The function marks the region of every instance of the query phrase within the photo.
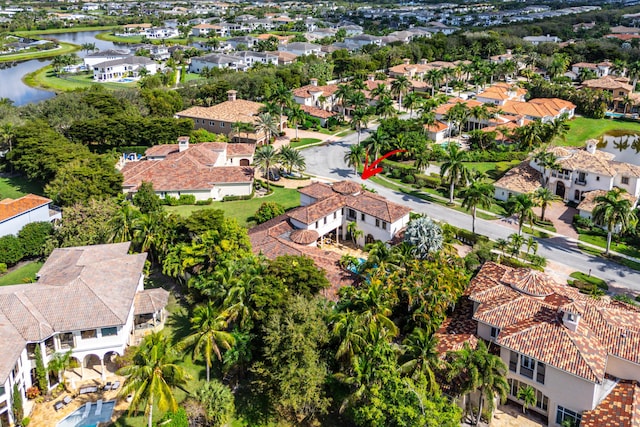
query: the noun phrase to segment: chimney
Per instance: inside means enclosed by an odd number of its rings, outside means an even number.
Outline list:
[[[310,80],[310,84],[313,86],[318,86],[318,79],[316,78],[311,78]]]
[[[586,141],[586,150],[589,154],[594,155],[596,151],[597,147],[597,143],[598,141],[594,139],[590,139]]]
[[[573,332],[577,331],[580,320],[581,315],[578,310],[576,310],[573,308],[566,308],[562,313],[562,321],[563,325]]]
[[[178,137],[179,152],[182,152],[188,149],[189,147],[189,142],[190,138],[187,136],[180,136],[182,137]]]
[[[511,55],[512,52],[511,49],[507,49],[506,51],[506,55]]]
[[[411,60],[408,58],[404,58],[403,61],[404,65],[406,65],[410,64]]]
[[[422,65],[426,65],[427,64],[427,60],[426,58],[422,58],[420,61],[421,66]]]
[[[227,90],[228,100],[229,101],[236,101],[237,91],[233,90],[229,90],[228,92]]]
[[[368,81],[375,81],[375,75],[373,74],[369,74],[367,77]]]

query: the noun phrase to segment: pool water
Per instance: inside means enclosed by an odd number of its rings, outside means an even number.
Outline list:
[[[98,423],[110,421],[115,404],[115,401],[108,401],[102,403],[101,413],[96,416],[97,402],[90,402],[91,407],[88,414],[85,417],[86,404],[81,407],[62,420],[57,425],[57,427],[96,427]]]

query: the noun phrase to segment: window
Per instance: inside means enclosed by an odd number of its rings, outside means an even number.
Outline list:
[[[117,328],[115,327],[111,327],[107,328],[102,328],[101,331],[101,335],[104,337],[109,336],[113,336],[117,335]]]
[[[567,318],[568,320],[573,322],[574,320],[575,322],[575,315],[572,313],[567,313]]]
[[[4,386],[0,386],[0,396],[4,395],[5,393],[5,388]]]
[[[581,421],[581,414],[563,407],[559,405],[557,408],[556,423],[562,425],[566,420],[573,426],[578,426]]]
[[[520,374],[528,378],[533,379],[533,374],[535,365],[535,361],[533,359],[523,355],[521,355]]]
[[[381,220],[377,219],[375,221],[375,226],[379,228],[380,226],[380,221]]]
[[[629,183],[629,177],[627,177],[623,176],[621,179],[621,183],[624,185],[628,185]]]
[[[336,219],[337,217],[337,212],[334,212],[333,215],[333,219]]]
[[[324,225],[328,224],[327,223],[327,217],[325,217],[324,220]]]
[[[209,125],[212,126],[216,125],[215,124],[215,122],[213,121],[209,121]]]
[[[97,337],[97,333],[95,329],[91,330],[87,330],[81,331],[81,338],[84,339],[90,339],[95,338]]]
[[[315,224],[316,229],[320,228],[319,227],[319,223],[320,222],[316,221]]]
[[[536,380],[537,382],[543,384],[545,383],[545,378],[546,368],[544,364],[540,362],[537,363]]]
[[[501,329],[494,327],[491,328],[490,336],[493,338],[497,338],[498,335]]]
[[[351,209],[348,209],[348,218],[354,220],[356,219],[356,214],[355,210]]]
[[[224,122],[220,122],[220,127],[223,128],[225,127],[225,123]]]
[[[517,367],[518,355],[516,352],[511,351],[510,355],[509,368],[510,371],[515,372],[517,371]]]
[[[365,214],[363,213],[361,213],[361,220],[364,221],[365,221]]]
[[[384,221],[382,221],[382,229],[385,230],[387,229],[387,223]]]
[[[517,381],[519,380],[508,378],[509,389],[509,393],[511,397],[512,395],[516,400],[520,401],[517,396],[520,389],[529,385],[523,382]],[[548,408],[548,397],[546,396],[540,391],[534,388],[536,396],[536,407],[542,411],[547,412]]]
[[[596,178],[596,181],[599,181],[600,179],[600,178],[598,175]]]
[[[59,342],[60,344],[60,348],[66,350],[71,349],[74,345],[73,335],[70,331],[66,333],[62,333],[58,335]]]

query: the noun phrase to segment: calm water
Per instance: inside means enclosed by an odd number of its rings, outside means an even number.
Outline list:
[[[617,161],[629,163],[640,166],[640,135],[633,133],[629,134],[605,134],[602,138],[602,142],[598,144],[598,148],[604,151],[615,155],[615,160]]]
[[[22,82],[22,77],[27,74],[48,65],[52,60],[46,59],[34,60],[36,59],[17,63],[13,66],[6,66],[9,64],[3,64],[6,68],[0,69],[0,98],[8,98],[14,101],[14,105],[22,105],[34,102],[38,102],[56,96],[53,92],[32,88]],[[118,48],[122,46],[112,42],[95,39],[95,35],[101,33],[98,31],[89,31],[85,32],[42,35],[43,38],[54,38],[60,41],[81,45],[85,43],[95,43],[96,47],[101,50]],[[77,51],[76,54],[82,58],[88,53],[83,51]]]

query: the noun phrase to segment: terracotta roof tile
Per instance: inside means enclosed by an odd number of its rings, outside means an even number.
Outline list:
[[[333,196],[335,194],[331,186],[320,182],[316,182],[309,185],[298,190],[300,194],[303,194],[318,200]]]
[[[497,188],[501,188],[524,194],[530,193],[536,190],[540,185],[541,173],[530,166],[528,161],[525,161],[510,170],[496,182],[493,184]]]
[[[590,411],[586,411],[582,414],[581,427],[636,427],[640,426],[640,387],[636,381],[620,381],[604,400],[601,401],[596,408]]]
[[[7,198],[0,201],[0,222],[1,222],[44,205],[48,204],[52,202],[50,199],[33,194],[29,194],[17,199],[13,199]]]
[[[233,101],[226,101],[210,107],[205,107],[195,106],[176,113],[176,116],[183,118],[195,118],[211,120],[215,120],[229,122],[255,123],[260,110],[264,105],[260,103],[244,100],[235,100]]]
[[[577,207],[577,209],[587,212],[592,212],[596,205],[597,204],[595,200],[597,197],[606,195],[607,191],[603,190],[595,190],[583,193],[583,199]],[[637,198],[630,194],[625,192],[626,193],[621,193],[621,197],[630,201],[633,207],[637,201]]]
[[[316,117],[326,119],[335,116],[337,113],[324,110],[320,108],[314,107],[315,106],[300,105],[301,110],[314,117]]]
[[[293,90],[293,95],[300,98],[310,98],[314,96],[312,95],[320,93],[320,96],[323,96],[327,98],[331,96],[338,90],[339,86],[337,85],[329,85],[321,86],[311,85],[307,85]]]

